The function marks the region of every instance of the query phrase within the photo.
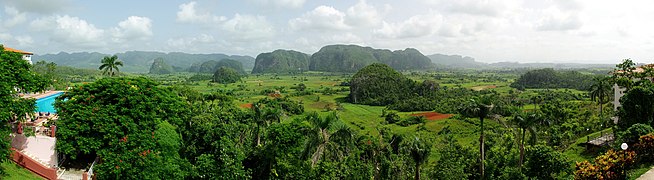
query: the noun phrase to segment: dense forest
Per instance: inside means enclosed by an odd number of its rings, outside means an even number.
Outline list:
[[[557,87],[515,88],[508,86],[516,79],[530,79],[547,86],[562,81],[560,77],[579,76],[568,81],[578,80],[593,73],[543,70],[401,72],[384,63],[370,63],[353,75],[310,72],[282,75],[277,74],[246,76],[227,66],[222,66],[207,78],[195,77],[203,74],[182,73],[164,74],[139,74],[121,73],[119,69],[83,70],[41,61],[29,66],[18,54],[0,52],[0,69],[12,69],[4,72],[24,74],[3,74],[0,86],[8,90],[0,100],[16,106],[0,106],[5,113],[21,113],[33,110],[33,100],[19,100],[15,87],[33,91],[48,89],[67,89],[55,103],[59,119],[49,124],[58,126],[56,151],[67,158],[64,167],[76,165],[88,167],[97,159],[93,171],[98,179],[573,179],[619,179],[635,177],[650,168],[654,146],[654,104],[654,86],[650,81],[630,78],[647,76],[634,71],[636,64],[627,62],[618,65],[611,75],[592,79],[588,88]],[[611,82],[617,82],[627,88],[617,112],[605,107],[612,97],[607,86]],[[614,135],[616,140],[598,149],[587,149],[587,141],[607,134]],[[8,115],[2,122],[25,121],[24,117]],[[15,123],[6,123],[1,132],[9,134]],[[438,114],[446,117],[437,119],[419,114]],[[617,148],[624,142],[630,147],[625,151]],[[540,79],[545,74],[559,76]],[[621,118],[616,125],[612,115]],[[0,151],[5,158],[10,151]],[[117,60],[105,64],[122,64]],[[9,146],[4,138],[2,145]]]
[[[541,89],[545,89],[566,88],[582,90],[589,90],[593,82],[593,78],[599,77],[601,76],[590,74],[584,74],[577,71],[558,71],[551,68],[546,68],[544,69],[538,69],[529,71],[519,77],[511,86],[518,89],[532,88]]]

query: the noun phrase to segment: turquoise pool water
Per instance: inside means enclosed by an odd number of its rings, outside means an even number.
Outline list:
[[[45,112],[56,113],[56,111],[54,108],[53,104],[55,101],[56,97],[57,97],[63,94],[63,92],[58,92],[60,93],[53,94],[46,97],[41,98],[36,100],[36,105],[37,107],[35,112]]]

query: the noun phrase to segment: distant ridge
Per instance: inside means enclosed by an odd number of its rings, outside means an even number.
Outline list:
[[[407,48],[404,50],[398,50],[392,51],[385,49],[374,49],[370,47],[364,47],[356,45],[329,45],[323,47],[317,52],[312,55],[310,60],[309,69],[313,71],[342,72],[355,72],[364,67],[373,63],[381,63],[386,64],[397,70],[422,70],[431,68],[432,66],[430,59],[417,50],[412,48]]]
[[[516,68],[542,68],[565,69],[570,69],[593,68],[612,68],[616,66],[613,64],[594,64],[572,63],[530,63],[508,62],[501,62],[491,63],[477,62],[474,58],[466,56],[456,55],[435,54],[426,56],[431,59],[431,62],[435,64],[437,68],[443,68],[466,69],[490,69],[507,68],[511,69]]]
[[[129,51],[116,54],[120,60],[124,62],[124,66],[120,70],[124,72],[148,73],[151,66],[155,59],[160,58],[164,60],[169,65],[186,69],[195,63],[201,63],[212,60],[218,61],[224,59],[232,59],[242,63],[244,69],[252,69],[254,66],[254,58],[250,56],[229,55],[214,53],[216,54],[193,54],[177,52],[172,52],[168,53],[149,51]],[[61,52],[56,54],[35,55],[31,58],[35,61],[39,61],[43,60],[49,62],[53,62],[59,65],[70,66],[74,67],[95,69],[100,66],[100,60],[105,56],[110,56],[110,54],[105,54],[94,52],[85,52],[71,53]]]

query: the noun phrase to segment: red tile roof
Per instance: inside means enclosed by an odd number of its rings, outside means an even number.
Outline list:
[[[23,54],[32,55],[33,55],[33,53],[24,51],[11,48],[5,46],[4,49],[6,51],[14,52]]]

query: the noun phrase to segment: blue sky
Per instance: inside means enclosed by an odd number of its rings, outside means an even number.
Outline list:
[[[635,0],[623,2],[604,0],[589,1],[559,0],[532,1],[528,0],[355,0],[205,0],[190,1],[186,0],[93,1],[71,0],[0,0],[3,7],[0,11],[0,44],[40,54],[64,52],[90,52],[115,53],[134,50],[172,52],[203,53],[219,53],[255,56],[260,53],[281,49],[290,49],[313,54],[322,46],[332,44],[354,44],[395,50],[410,47],[416,48],[427,55],[437,53],[470,56],[482,62],[515,61],[528,62],[617,63],[623,58],[631,58],[637,62],[653,63],[654,57],[654,24],[650,22],[654,16],[654,3],[646,0]]]

